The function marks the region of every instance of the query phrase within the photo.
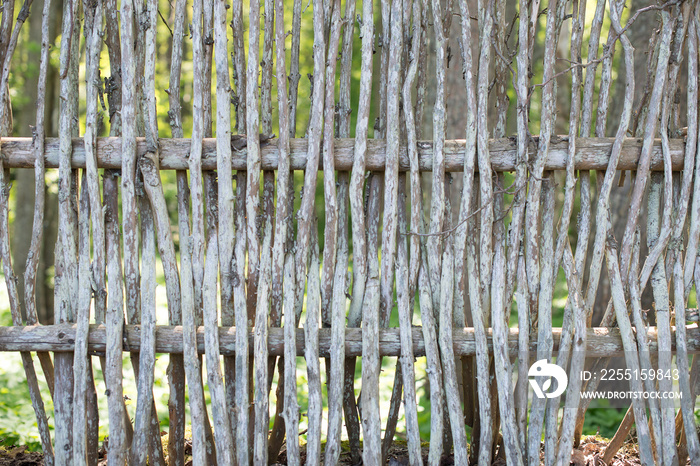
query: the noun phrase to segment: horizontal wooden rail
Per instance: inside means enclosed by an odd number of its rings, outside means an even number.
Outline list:
[[[69,352],[74,350],[76,325],[71,324],[60,324],[47,326],[0,327],[0,351],[36,351]],[[589,328],[587,338],[587,357],[621,356],[624,352],[619,330],[614,328]],[[156,353],[183,353],[182,326],[157,326]],[[454,346],[456,355],[475,355],[476,351],[474,332],[472,328],[455,328],[454,333]],[[400,340],[398,328],[381,329],[379,335],[380,354],[386,356],[400,356]],[[346,357],[362,356],[362,330],[358,328],[346,328],[345,333]],[[105,350],[105,326],[90,325],[89,348],[92,354],[102,354]],[[138,352],[140,348],[140,326],[126,325],[124,329],[123,350],[127,352]],[[219,332],[221,355],[234,355],[235,327],[220,327]],[[268,344],[271,355],[283,356],[283,330],[279,328],[270,328]],[[688,352],[700,353],[700,329],[695,325],[687,326]],[[415,356],[424,356],[425,352],[422,328],[413,327],[413,348]],[[320,356],[329,357],[330,329],[324,328],[319,331]],[[518,349],[518,329],[511,329],[509,337],[509,354],[516,357]],[[657,351],[657,331],[655,327],[650,327],[648,333],[651,351]],[[297,329],[297,354],[303,354],[304,346],[303,329]],[[204,353],[204,328],[200,327],[197,333],[198,352]],[[561,328],[553,329],[555,349],[557,349],[561,335]],[[532,340],[530,350],[536,352],[536,341]],[[489,332],[488,345],[492,352],[492,340]],[[253,349],[253,336],[251,332],[249,348]],[[675,352],[675,326],[672,339]]]
[[[607,169],[613,138],[577,138],[576,143],[576,170],[602,170]],[[34,157],[31,138],[2,138],[0,146],[5,165],[11,168],[30,168],[34,166]],[[162,138],[160,142],[160,168],[166,170],[187,170],[191,144],[189,139],[176,139]],[[515,138],[490,139],[489,150],[494,171],[511,171],[515,169],[517,158],[517,143]],[[99,168],[121,169],[121,138],[98,138],[97,149],[98,164]],[[447,140],[445,144],[445,167],[448,172],[459,172],[463,170],[465,140]],[[566,136],[553,138],[545,170],[563,170],[566,166],[568,144]],[[337,139],[335,143],[335,166],[337,170],[348,171],[352,167],[354,152],[354,139]],[[367,142],[366,168],[370,171],[383,171],[385,166],[385,141],[372,139]],[[626,139],[618,166],[618,170],[636,170],[642,144],[640,139]],[[291,164],[293,171],[306,169],[308,139],[292,139],[291,144]],[[262,143],[262,169],[273,170],[278,167],[276,139]],[[216,170],[216,139],[203,139],[202,169],[207,170]],[[246,153],[245,140],[236,139],[231,141],[233,149],[232,164],[234,170],[246,169]],[[433,144],[428,141],[418,142],[420,171],[432,171]],[[670,143],[672,166],[675,171],[682,170],[685,145],[683,139],[673,139]],[[46,168],[57,168],[59,156],[58,138],[47,138],[45,145]],[[74,168],[85,168],[85,152],[82,138],[75,138],[73,142],[73,152],[72,163]],[[656,140],[654,146],[651,165],[652,170],[663,170],[663,160],[660,141]],[[405,147],[400,152],[400,170],[405,171],[409,170],[409,162]],[[137,144],[138,155],[146,152],[146,141],[139,137]],[[537,137],[530,143],[530,153],[535,154]]]

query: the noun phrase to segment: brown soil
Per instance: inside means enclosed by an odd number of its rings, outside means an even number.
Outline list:
[[[592,436],[584,438],[579,448],[574,450],[571,461],[571,466],[604,466],[602,459],[607,443],[603,438]],[[0,448],[0,466],[32,466],[43,465],[43,454],[39,452],[28,452],[25,446]],[[630,439],[614,457],[611,466],[641,466],[637,445]],[[398,443],[391,447],[387,464],[389,466],[403,466],[409,464],[407,450],[405,444]],[[350,452],[345,449],[341,452],[339,464],[345,466],[354,466],[350,457]],[[440,466],[450,466],[455,464],[452,456],[443,456]],[[282,451],[275,466],[282,466],[286,464],[286,452]],[[493,466],[506,466],[505,460],[498,457],[493,461]],[[427,443],[423,448],[423,460],[427,462],[428,448]],[[301,452],[302,465],[305,463],[305,449],[302,445]],[[186,455],[191,455],[191,446],[188,440],[186,446]],[[100,451],[102,458],[105,451]],[[99,464],[104,464],[101,460]]]
[[[21,446],[19,447],[14,447],[0,448],[0,466],[28,466],[43,465],[43,454],[40,452],[30,452],[26,451],[26,446]]]
[[[604,466],[602,459],[607,443],[603,438],[591,436],[583,439],[580,447],[574,450],[571,461],[571,466]],[[641,466],[638,449],[631,439],[629,443],[624,445],[614,458],[610,466]],[[390,450],[387,466],[409,466],[408,451],[404,443],[396,443]],[[339,464],[345,466],[355,466],[350,457],[350,452],[344,449],[341,453]],[[441,466],[450,466],[456,464],[452,455],[444,455],[441,461]],[[281,466],[286,465],[286,452],[282,451],[275,466]],[[496,457],[491,466],[507,466],[504,458]],[[428,445],[424,444],[422,449],[423,461],[427,465],[428,451]],[[301,446],[301,463],[305,464],[305,447]],[[343,443],[344,448],[347,443]]]

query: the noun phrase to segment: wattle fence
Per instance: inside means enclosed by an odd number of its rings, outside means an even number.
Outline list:
[[[700,447],[694,413],[699,366],[700,334],[690,305],[700,284],[700,158],[698,154],[698,41],[700,9],[695,1],[671,1],[630,12],[621,1],[520,1],[516,7],[503,0],[451,1],[264,0],[173,0],[169,20],[161,16],[157,0],[64,0],[60,42],[58,139],[45,135],[51,1],[43,2],[43,33],[36,124],[32,138],[13,138],[9,87],[12,59],[32,2],[27,0],[17,13],[13,1],[4,2],[0,35],[0,126],[0,254],[14,327],[0,327],[0,350],[21,352],[47,465],[98,464],[99,424],[108,423],[108,464],[185,464],[186,437],[194,464],[273,464],[282,450],[287,464],[337,464],[346,439],[352,464],[385,465],[397,430],[405,437],[409,464],[439,464],[443,455],[454,455],[454,464],[491,464],[498,457],[513,465],[567,464],[581,439],[584,416],[599,380],[581,375],[605,370],[611,356],[621,356],[633,374],[677,370],[675,377],[630,378],[631,392],[681,392],[679,405],[652,398],[636,398],[602,460],[609,462],[634,425],[642,464],[700,464]],[[46,170],[58,169],[59,189],[54,325],[39,325],[35,293],[44,215]],[[9,217],[12,170],[34,169],[36,194],[31,245],[20,290],[12,264]],[[648,82],[634,82],[635,54],[626,31],[642,15],[659,15],[658,29],[649,32]],[[156,354],[168,359],[168,442],[162,443],[153,390]],[[430,412],[430,444],[420,443],[415,358],[425,358]],[[631,186],[620,237],[614,234],[610,193],[624,182]],[[548,382],[529,370],[543,359],[569,374],[565,395]],[[446,140],[447,117],[458,90],[464,100],[462,139]],[[167,121],[158,112],[156,78],[164,52],[169,68]],[[384,357],[397,360],[389,404],[382,405],[379,379]],[[138,397],[128,409],[122,392],[125,352],[134,368]],[[553,295],[561,269],[567,298],[560,329],[553,325]],[[166,288],[168,323],[156,321],[156,285],[161,272]],[[313,73],[302,79],[302,41],[313,41]],[[162,173],[174,169],[178,204],[168,204]],[[54,413],[46,411],[37,377],[44,377],[53,398]],[[602,271],[611,299],[594,313]],[[98,419],[97,400],[104,382],[109,418]],[[449,67],[463,72],[459,88],[446,84]],[[651,288],[654,309],[643,310],[642,293]],[[308,392],[308,409],[300,413],[299,384]],[[185,104],[181,74],[193,73]],[[611,108],[612,90],[624,95],[620,108]],[[183,110],[191,114],[192,132],[183,130]],[[169,23],[165,38],[156,34],[161,20]],[[535,383],[548,397],[532,396]],[[311,102],[300,103],[302,85]],[[299,432],[301,415],[309,430]]]

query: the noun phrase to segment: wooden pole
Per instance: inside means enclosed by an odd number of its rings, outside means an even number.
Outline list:
[[[575,170],[605,170],[608,166],[614,138],[577,138]],[[160,170],[187,170],[191,144],[190,139],[172,138],[163,138],[158,141],[160,149]],[[1,140],[1,148],[7,168],[34,168],[35,158],[31,138],[6,137]],[[492,169],[497,172],[512,171],[517,168],[517,138],[489,139],[489,151]],[[97,168],[121,169],[122,142],[120,137],[97,138]],[[355,155],[355,140],[351,138],[339,138],[334,141],[335,169],[339,171],[351,171]],[[553,137],[545,165],[544,170],[565,170],[568,150],[568,137]],[[446,172],[461,172],[464,168],[465,140],[446,140],[444,150]],[[642,147],[641,139],[626,138],[622,147],[616,170],[636,170]],[[386,140],[368,139],[366,145],[366,171],[385,171]],[[308,139],[296,138],[290,140],[291,170],[307,170]],[[272,170],[278,168],[278,146],[276,138],[261,143],[261,169]],[[246,170],[247,153],[245,136],[233,136],[232,141],[232,170]],[[217,166],[216,138],[204,138],[202,145],[202,170],[215,170]],[[432,171],[433,143],[429,141],[417,141],[419,171]],[[683,170],[685,147],[684,139],[670,139],[669,144],[673,171]],[[44,151],[47,168],[59,168],[59,138],[46,138]],[[72,168],[85,168],[86,155],[83,138],[72,138]],[[654,140],[650,165],[651,171],[663,171],[663,154],[660,140]],[[409,171],[410,163],[406,146],[401,146],[399,152],[399,171]],[[136,152],[139,157],[147,152],[146,138],[136,138]],[[533,138],[529,145],[529,153],[536,154],[538,138]],[[319,160],[319,168],[324,164]]]
[[[74,352],[76,324],[57,324],[48,326],[26,326],[0,327],[0,352],[32,351]],[[592,358],[623,356],[624,352],[619,330],[615,328],[592,327],[588,329],[586,356]],[[183,354],[183,330],[181,326],[159,326],[156,330],[156,353]],[[452,329],[455,356],[471,356],[476,354],[476,347],[474,329],[470,327]],[[399,328],[379,329],[379,351],[382,356],[401,356],[401,349]],[[106,351],[106,330],[104,326],[91,324],[88,340],[89,353],[98,356]],[[345,353],[347,357],[362,356],[362,328],[348,328],[345,332]],[[125,325],[122,340],[123,352],[139,352],[141,345],[141,328],[136,325]],[[220,353],[225,356],[235,354],[236,327],[218,327]],[[284,352],[284,341],[283,328],[269,328],[268,349],[270,355],[282,356]],[[689,354],[700,353],[700,328],[690,324],[686,329],[686,342]],[[422,326],[413,326],[412,333],[413,350],[416,357],[425,357],[425,346]],[[320,357],[328,357],[331,333],[329,328],[323,329],[318,332]],[[517,356],[519,331],[511,327],[508,334],[508,356]],[[647,334],[649,350],[653,352],[658,350],[658,332],[656,327],[649,327]],[[204,327],[197,327],[197,353],[205,354]],[[296,329],[297,355],[305,352],[304,329]],[[560,328],[553,328],[554,350],[558,350],[562,332]],[[489,353],[493,352],[492,332],[489,328],[487,332],[487,346]],[[249,334],[249,351],[253,349],[253,335],[251,330]],[[530,351],[536,351],[536,340],[530,339]],[[675,341],[676,327],[671,327],[671,337]],[[676,352],[675,342],[671,348],[671,352]]]

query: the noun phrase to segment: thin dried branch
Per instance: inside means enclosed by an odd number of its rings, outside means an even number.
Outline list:
[[[308,275],[308,283],[306,313],[306,318],[304,326],[304,337],[305,345],[304,354],[307,366],[308,394],[308,409],[307,413],[308,425],[306,452],[308,466],[315,466],[320,464],[321,454],[321,430],[323,406],[319,355],[319,328],[321,323],[320,302],[320,285],[318,240],[316,233],[316,222],[315,217],[312,221],[314,228],[311,238],[311,256]],[[298,319],[297,309],[299,297],[295,289],[294,316]],[[297,280],[303,282],[302,276]],[[376,431],[379,435],[379,424]]]

